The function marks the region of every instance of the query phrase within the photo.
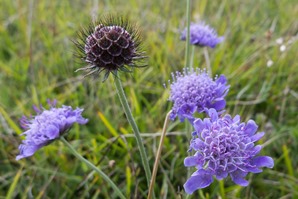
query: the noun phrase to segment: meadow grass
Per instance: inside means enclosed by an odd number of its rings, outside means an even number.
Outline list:
[[[171,72],[184,68],[185,43],[179,40],[179,34],[186,24],[185,1],[148,0],[74,1],[22,1],[0,0],[0,129],[1,133],[0,146],[0,198],[115,198],[116,196],[108,185],[85,165],[76,159],[61,142],[57,141],[39,151],[32,157],[19,161],[15,160],[21,140],[19,135],[22,131],[19,126],[18,121],[23,114],[30,116],[32,104],[45,104],[47,99],[57,99],[59,105],[65,104],[84,108],[84,116],[90,120],[86,126],[74,126],[66,138],[84,157],[94,163],[112,179],[127,197],[145,198],[147,194],[147,183],[135,139],[120,105],[112,77],[102,84],[101,79],[87,78],[82,80],[82,75],[73,71],[83,66],[73,55],[75,47],[71,40],[76,38],[77,30],[89,24],[91,19],[107,13],[119,13],[127,16],[141,28],[144,46],[148,55],[148,67],[134,70],[132,74],[120,74],[123,85],[147,150],[148,160],[152,169],[164,119],[172,105],[167,101],[170,89],[163,86],[171,77]],[[242,1],[197,0],[192,2],[191,11],[192,22],[201,18],[218,30],[219,35],[225,35],[225,41],[214,49],[208,49],[213,74],[225,74],[231,87],[226,99],[227,103],[226,112],[233,115],[240,114],[245,122],[253,118],[259,125],[259,131],[265,131],[266,135],[258,142],[265,146],[260,154],[274,157],[275,166],[259,174],[247,175],[251,185],[244,188],[236,185],[228,178],[221,182],[215,182],[209,187],[195,193],[192,198],[294,198],[298,198],[298,125],[298,67],[297,63],[298,39],[297,3],[293,0],[269,1],[262,0]],[[187,171],[182,162],[187,155],[190,133],[185,131],[185,124],[176,121],[169,124],[169,134],[165,140],[156,181],[155,191],[157,198],[173,198],[186,197],[182,187],[187,178]],[[206,64],[202,49],[196,48],[194,54],[194,66],[204,68]],[[281,45],[275,41],[280,38],[284,39]],[[268,66],[269,59],[273,61],[272,65]],[[280,51],[283,44],[287,49]]]

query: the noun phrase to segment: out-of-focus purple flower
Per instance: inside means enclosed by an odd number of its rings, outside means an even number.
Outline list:
[[[219,37],[214,29],[204,23],[191,23],[190,26],[190,42],[191,44],[201,46],[201,47],[208,46],[212,48],[214,48],[217,44],[222,42],[224,39],[224,37]],[[186,40],[187,30],[186,28],[182,33],[181,36],[181,40]]]
[[[237,184],[243,186],[247,186],[249,182],[244,179],[249,172],[256,173],[262,172],[261,167],[273,168],[274,162],[272,158],[268,156],[257,156],[262,147],[258,145],[255,146],[254,142],[258,141],[264,134],[264,132],[256,133],[258,127],[254,121],[250,120],[246,123],[241,123],[239,114],[233,118],[228,114],[222,117],[219,117],[215,109],[209,109],[208,112],[210,118],[206,118],[203,120],[197,118],[194,122],[195,131],[193,134],[193,138],[190,144],[190,150],[196,151],[195,155],[185,158],[184,163],[186,167],[190,167],[195,166],[197,169],[187,181],[184,186],[186,193],[191,194],[196,190],[209,186],[213,181],[213,176],[220,180],[230,175],[232,180]]]
[[[88,119],[83,118],[82,115],[83,109],[78,108],[74,109],[70,106],[62,106],[62,108],[55,108],[56,101],[54,100],[53,102],[47,101],[52,107],[48,110],[41,107],[40,108],[34,107],[34,109],[37,115],[33,117],[28,118],[23,116],[20,121],[21,127],[27,130],[21,134],[26,136],[26,138],[19,147],[20,154],[16,158],[16,160],[31,156],[39,149],[49,144],[60,137],[70,129],[74,123],[85,124],[88,122]]]
[[[192,121],[194,112],[203,112],[207,108],[213,108],[219,111],[225,108],[226,102],[224,98],[228,92],[229,86],[225,76],[221,75],[213,80],[208,75],[205,71],[196,70],[187,68],[183,68],[183,73],[180,72],[172,73],[173,82],[171,83],[170,90],[170,95],[169,100],[174,103],[170,117],[173,120],[178,116],[182,122],[186,118]]]

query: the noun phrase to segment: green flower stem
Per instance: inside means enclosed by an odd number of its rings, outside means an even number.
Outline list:
[[[93,164],[83,157],[72,147],[70,143],[66,141],[64,137],[61,137],[60,139],[70,150],[73,154],[74,155],[79,159],[86,164],[100,175],[114,190],[121,199],[125,199],[126,198],[119,189],[107,175]]]
[[[187,22],[187,28],[186,43],[185,60],[185,67],[193,67],[191,66],[190,65],[190,19],[191,15],[190,8],[191,7],[190,4],[190,0],[187,0],[186,6]]]
[[[195,45],[192,45],[191,50],[190,64],[190,67],[193,68],[194,68],[194,59],[195,49]]]
[[[206,63],[207,69],[207,71],[210,77],[212,77],[212,69],[210,63],[209,55],[207,47],[204,47],[203,50]]]
[[[161,156],[162,146],[163,148],[163,143],[166,133],[169,121],[169,117],[170,117],[171,112],[172,111],[168,112],[165,119],[163,128],[162,133],[161,135],[159,144],[153,169],[152,173],[152,177],[150,183],[148,194],[148,195],[147,199],[151,199],[153,189],[154,189],[155,180],[158,168],[158,164]]]
[[[222,199],[226,199],[225,194],[224,181],[223,180],[219,180],[219,184],[221,197]]]
[[[138,127],[133,117],[129,106],[124,92],[120,78],[116,75],[112,75],[114,76],[115,84],[119,98],[127,118],[127,119],[133,130],[137,143],[140,152],[142,163],[144,168],[147,181],[149,188],[151,176],[151,173],[149,165],[148,160],[142,140]]]

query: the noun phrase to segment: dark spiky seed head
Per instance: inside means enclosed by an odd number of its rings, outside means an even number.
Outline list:
[[[79,33],[79,40],[75,41],[75,43],[80,51],[78,56],[89,66],[76,70],[88,70],[86,76],[93,74],[97,75],[103,71],[105,71],[104,80],[109,76],[110,72],[116,75],[118,70],[125,71],[130,71],[129,67],[141,67],[145,66],[143,60],[146,58],[141,50],[139,33],[136,27],[129,25],[129,23],[121,17],[116,18],[112,16],[108,16],[97,22],[95,26],[91,25],[88,29],[85,29]]]

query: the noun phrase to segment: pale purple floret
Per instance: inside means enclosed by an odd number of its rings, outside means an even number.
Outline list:
[[[197,171],[193,173],[184,185],[186,193],[191,194],[196,190],[209,186],[213,181],[213,176],[220,180],[230,175],[231,179],[237,184],[243,186],[247,186],[249,182],[243,178],[250,172],[253,173],[259,173],[263,171],[259,168],[261,167],[273,168],[274,162],[272,158],[268,156],[257,156],[262,147],[253,143],[257,141],[264,135],[264,132],[260,133],[256,133],[258,127],[254,121],[250,120],[246,123],[241,123],[239,114],[233,118],[227,114],[224,116],[220,117],[215,109],[209,109],[208,114],[210,118],[205,118],[204,120],[196,119],[193,124],[195,129],[190,145],[190,150],[196,151],[195,155],[185,158],[184,163],[186,167],[196,167]]]
[[[193,114],[196,112],[202,112],[206,109],[213,108],[219,111],[223,110],[225,108],[226,102],[224,98],[228,92],[229,86],[227,84],[227,80],[225,76],[221,75],[213,80],[213,79],[209,77],[207,73],[198,69],[197,70],[186,68],[184,68],[183,73],[177,72],[172,74],[173,81],[170,87],[170,94],[169,101],[173,102],[172,112],[170,116],[171,120],[173,120],[178,116],[182,122],[186,118],[192,121],[193,119]]]
[[[62,106],[62,108],[55,108],[56,101],[50,102],[49,100],[48,102],[52,107],[48,110],[41,108],[33,107],[37,115],[29,118],[23,116],[20,121],[21,127],[25,129],[26,131],[20,135],[26,135],[26,138],[19,147],[20,154],[15,158],[18,160],[27,157],[32,156],[36,151],[44,146],[49,144],[60,137],[70,129],[74,123],[85,124],[88,122],[88,119],[83,118],[82,115],[83,109],[78,108],[74,109],[70,106]]]
[[[190,26],[190,42],[191,44],[201,46],[201,47],[208,46],[212,48],[214,48],[217,44],[222,42],[224,39],[224,37],[219,37],[214,29],[204,23],[191,23]],[[186,28],[182,33],[181,36],[181,40],[186,40],[187,30]]]

